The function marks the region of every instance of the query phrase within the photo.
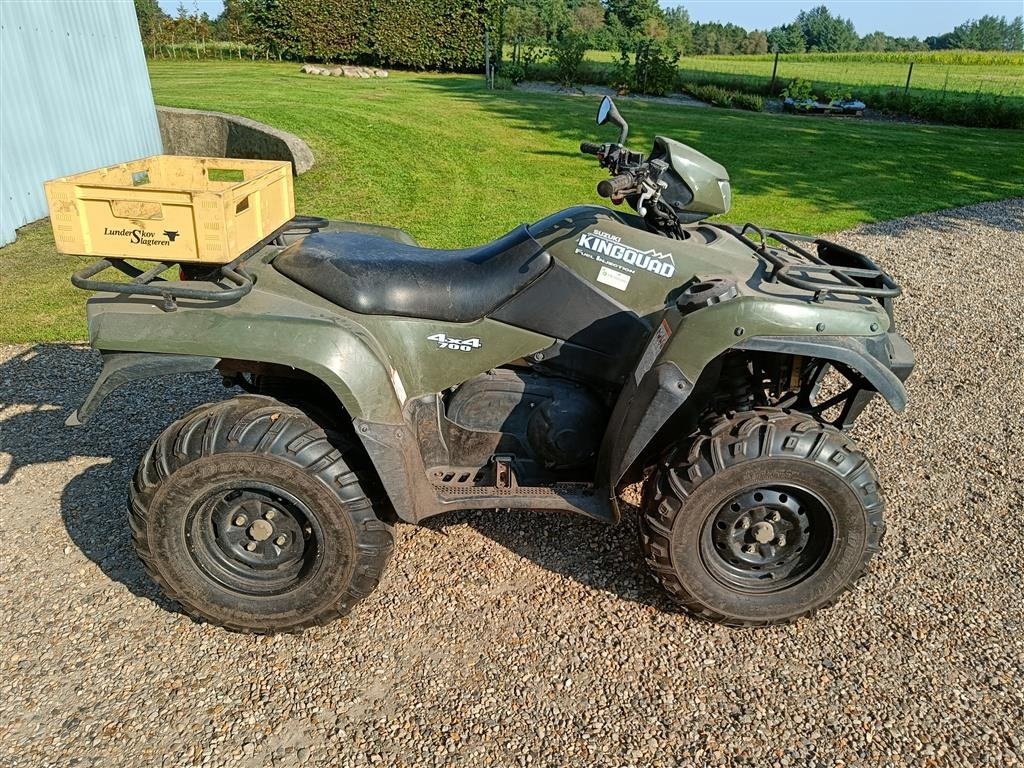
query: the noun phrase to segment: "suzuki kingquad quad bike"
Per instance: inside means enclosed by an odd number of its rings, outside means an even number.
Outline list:
[[[423,249],[402,230],[299,217],[215,273],[183,265],[178,280],[159,279],[164,263],[143,274],[121,260],[106,260],[76,273],[75,285],[101,291],[88,302],[89,338],[106,360],[101,375],[69,424],[84,422],[112,389],[141,378],[214,370],[246,393],[198,407],[169,426],[142,457],[129,492],[129,518],[136,549],[151,577],[190,614],[233,630],[260,633],[297,630],[341,617],[377,587],[394,546],[393,526],[464,508],[563,510],[617,523],[623,488],[641,483],[640,546],[651,575],[687,612],[735,627],[788,622],[832,603],[864,572],[883,535],[883,497],[876,471],[846,432],[876,392],[899,412],[914,359],[906,341],[894,331],[892,301],[901,288],[866,256],[824,240],[706,221],[731,207],[726,169],[683,143],[658,136],[648,157],[624,147],[628,126],[607,98],[596,121],[619,126],[617,141],[580,146],[612,174],[597,191],[635,214],[590,204],[567,208],[474,249]],[[94,275],[112,265],[136,276],[132,283],[99,282]]]

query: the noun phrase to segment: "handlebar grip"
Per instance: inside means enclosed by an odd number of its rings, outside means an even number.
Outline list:
[[[582,142],[580,145],[580,149],[581,153],[595,155],[599,155],[602,145],[590,142]]]
[[[635,185],[635,179],[633,174],[629,173],[625,173],[607,179],[600,182],[597,187],[597,191],[600,196],[608,198],[614,198],[620,196],[620,193],[631,188]]]

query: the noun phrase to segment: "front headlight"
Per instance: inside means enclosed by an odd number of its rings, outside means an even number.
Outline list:
[[[729,211],[731,207],[731,186],[729,180],[719,180],[718,182],[722,198],[723,206],[723,214]]]

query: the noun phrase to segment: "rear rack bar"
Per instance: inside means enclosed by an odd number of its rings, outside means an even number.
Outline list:
[[[821,301],[826,293],[865,296],[885,301],[900,295],[903,291],[897,282],[866,255],[824,239],[766,229],[747,222],[740,230],[728,224],[714,223],[714,227],[733,235],[769,264],[768,281],[784,283],[814,293],[814,301]],[[814,245],[816,253],[800,246],[797,242]],[[749,231],[758,235],[759,243],[746,236]],[[769,239],[781,245],[781,249],[768,247]]]
[[[102,259],[73,273],[70,281],[77,287],[87,291],[118,293],[128,295],[158,296],[164,299],[163,308],[167,311],[175,311],[177,299],[188,299],[204,301],[231,301],[241,298],[250,292],[253,286],[252,278],[245,268],[245,263],[257,253],[269,245],[284,245],[284,236],[288,234],[314,233],[328,225],[327,219],[319,217],[297,216],[228,263],[218,267],[219,274],[233,287],[210,289],[189,287],[180,283],[172,283],[159,276],[178,264],[171,262],[158,262],[146,271],[141,270],[124,259],[116,258]],[[117,282],[91,279],[98,274],[112,268],[132,278],[130,282]]]

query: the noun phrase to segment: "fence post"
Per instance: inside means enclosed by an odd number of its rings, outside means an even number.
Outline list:
[[[776,78],[778,64],[779,58],[779,52],[780,51],[776,50],[774,60],[771,81],[769,89],[769,94],[774,94],[775,90]]]
[[[907,77],[905,86],[904,95],[908,95],[911,82],[912,75],[914,63],[912,60],[909,65]]]

